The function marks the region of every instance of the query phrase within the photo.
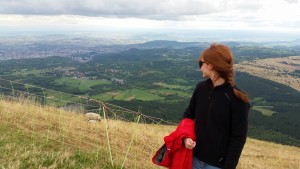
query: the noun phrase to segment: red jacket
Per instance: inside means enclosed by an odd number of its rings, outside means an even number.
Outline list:
[[[194,121],[190,119],[186,118],[179,123],[179,124],[175,131],[174,131],[169,135],[164,137],[165,144],[158,150],[152,159],[153,163],[162,166],[169,167],[169,169],[192,169],[192,163],[193,153],[192,155],[193,150],[185,148],[183,141],[183,138],[191,138],[194,140],[196,139],[194,131]]]

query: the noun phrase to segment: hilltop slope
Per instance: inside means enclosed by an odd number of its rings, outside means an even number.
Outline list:
[[[170,126],[154,124],[145,124],[121,121],[115,119],[103,120],[99,123],[88,123],[82,114],[62,110],[51,107],[43,106],[22,100],[16,101],[6,101],[0,98],[0,168],[105,168],[120,168],[123,164],[125,168],[160,168],[151,164],[151,158],[157,148],[161,146],[163,142],[163,137],[175,129],[176,126]],[[238,168],[269,168],[284,169],[289,168],[293,169],[300,166],[300,148],[275,144],[270,142],[260,141],[248,138]]]
[[[240,63],[235,65],[236,70],[248,73],[252,75],[271,80],[291,87],[299,91],[300,91],[300,79],[299,75],[300,65],[300,56],[291,56],[287,57],[275,58],[262,59],[250,61],[244,61]]]

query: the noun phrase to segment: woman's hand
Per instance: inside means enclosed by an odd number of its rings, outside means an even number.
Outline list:
[[[184,138],[184,144],[187,149],[192,149],[196,146],[196,142],[194,141],[190,138]]]

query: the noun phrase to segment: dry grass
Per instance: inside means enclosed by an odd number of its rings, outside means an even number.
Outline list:
[[[77,113],[65,111],[51,107],[43,107],[39,105],[35,105],[24,102],[15,102],[0,100],[0,126],[6,128],[15,128],[17,132],[25,132],[32,139],[37,138],[42,139],[45,144],[52,143],[58,144],[62,147],[66,147],[68,148],[67,152],[71,154],[79,150],[91,152],[95,152],[105,154],[104,158],[110,165],[110,158],[108,148],[108,141],[106,133],[106,125],[108,128],[108,133],[114,166],[120,166],[124,163],[125,168],[148,168],[155,168],[150,159],[154,153],[159,144],[163,142],[162,137],[158,137],[155,135],[166,135],[175,127],[165,126],[139,124],[111,119],[107,121],[103,120],[99,123],[88,123],[83,115]],[[1,161],[0,159],[0,169],[2,164],[9,168],[20,168],[20,163],[12,162],[27,159],[22,154],[24,147],[14,153],[22,158],[18,160],[14,160],[15,157],[7,157]],[[30,154],[41,154],[36,152],[36,148],[29,146],[26,152]],[[132,137],[134,138],[132,145],[125,162],[124,162],[127,150]],[[32,163],[36,163],[36,166],[42,165],[37,161],[43,161],[43,159],[29,161]],[[11,147],[9,143],[4,145],[5,146]],[[57,159],[60,159],[59,155],[55,155]],[[33,157],[37,159],[42,157]]]
[[[235,69],[242,72],[246,72],[255,76],[268,79],[277,82],[291,87],[299,91],[300,91],[300,80],[299,76],[295,76],[291,75],[297,70],[300,71],[300,56],[292,56],[288,57],[276,58],[263,59],[251,61],[245,61],[235,65]]]
[[[261,141],[253,139],[248,139],[241,157],[239,168],[248,169],[248,168],[265,169],[295,169],[299,168],[300,164],[300,148],[272,143],[272,142]]]
[[[108,142],[106,132],[106,126],[108,125],[109,138],[114,166],[122,166],[123,162],[125,168],[141,168],[145,169],[156,168],[160,168],[152,164],[151,159],[155,152],[163,143],[163,137],[167,135],[176,128],[171,126],[152,124],[139,124],[112,119],[107,121],[103,120],[99,123],[88,123],[82,114],[72,112],[68,112],[51,107],[44,107],[30,103],[6,101],[2,99],[0,102],[0,128],[3,132],[0,137],[0,150],[2,154],[0,157],[0,168],[40,168],[110,168],[111,164],[108,148]],[[243,169],[252,168],[297,169],[300,165],[300,148],[281,145],[252,139],[248,139],[247,143],[243,152],[238,168]],[[126,161],[124,160],[132,137],[134,138],[129,152]],[[23,167],[26,160],[27,167]]]

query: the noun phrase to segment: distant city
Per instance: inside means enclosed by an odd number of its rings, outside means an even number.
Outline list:
[[[93,53],[102,54],[122,51],[132,47],[133,44],[139,44],[155,40],[165,40],[185,42],[220,42],[225,41],[248,42],[262,43],[262,45],[272,45],[272,41],[276,45],[281,45],[285,46],[294,45],[300,45],[300,33],[294,32],[283,32],[249,31],[215,30],[173,30],[163,30],[128,31],[110,31],[88,32],[40,32],[2,31],[0,33],[0,61],[3,60],[27,58],[40,58],[52,56],[72,57],[80,62],[87,62],[93,55]],[[85,54],[89,54],[88,58],[76,58],[77,55],[83,55]]]

